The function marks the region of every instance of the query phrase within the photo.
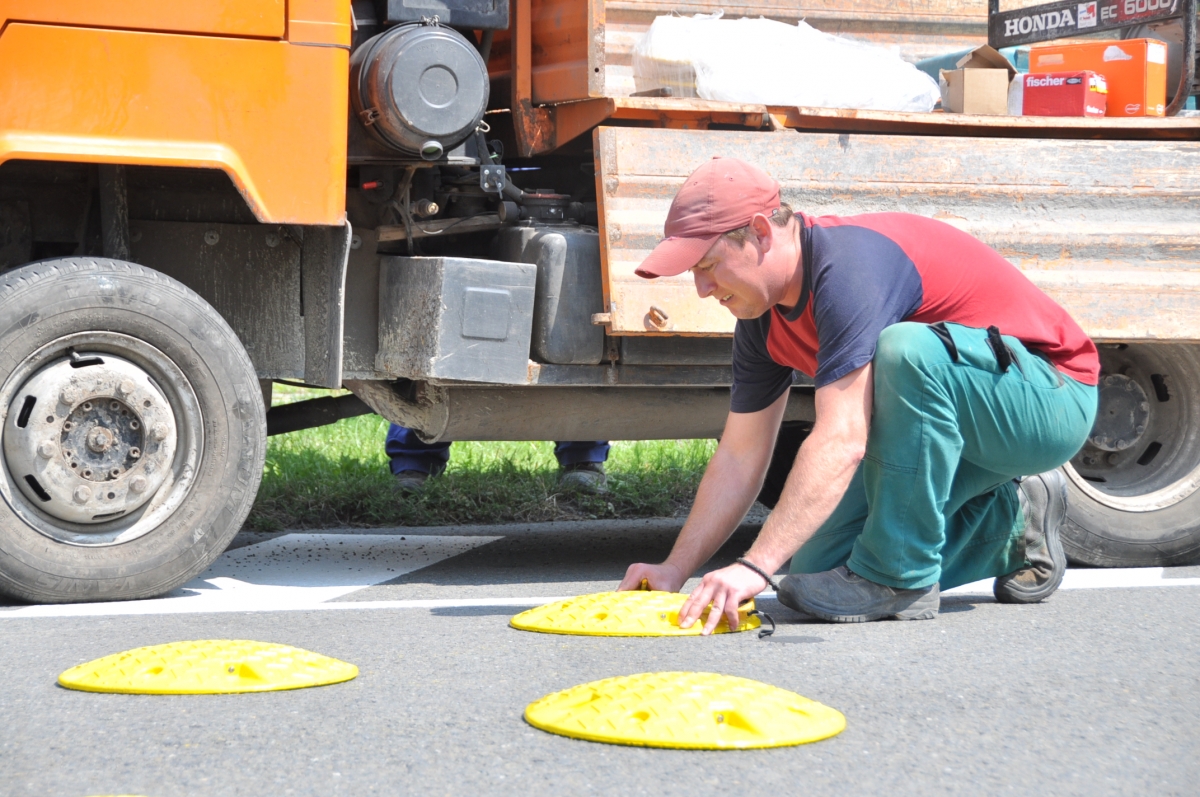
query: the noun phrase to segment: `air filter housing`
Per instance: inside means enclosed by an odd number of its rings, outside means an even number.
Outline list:
[[[396,26],[372,38],[356,49],[351,58],[351,99],[356,113],[370,134],[384,145],[429,160],[438,160],[444,153],[467,138],[482,119],[489,97],[489,81],[486,66],[475,46],[455,30],[435,24],[414,23]]]

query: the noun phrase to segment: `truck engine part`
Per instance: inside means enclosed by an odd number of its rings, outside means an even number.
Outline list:
[[[378,16],[390,24],[405,22],[418,22],[435,11],[442,24],[465,29],[484,29],[486,34],[496,30],[506,30],[509,26],[509,0],[451,0],[447,2],[430,3],[426,0],[377,0]]]
[[[441,159],[444,153],[463,141],[476,129],[487,107],[490,85],[486,66],[476,47],[455,30],[437,24],[409,23],[396,26],[363,43],[352,55],[350,67],[350,93],[354,111],[370,135],[385,146],[431,161]]]

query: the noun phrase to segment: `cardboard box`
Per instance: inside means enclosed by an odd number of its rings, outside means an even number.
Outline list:
[[[1107,103],[1107,90],[1104,77],[1092,71],[1023,74],[1019,79],[1023,82],[1023,95],[1022,114],[1026,116],[1079,117],[1097,118],[1105,116]]]
[[[1008,111],[1008,95],[1009,85],[1016,71],[1004,56],[992,47],[984,45],[973,50],[958,61],[956,70],[941,70],[939,83],[941,88],[943,109],[950,113],[994,115],[1006,115]]]
[[[1104,76],[1108,88],[1107,117],[1165,116],[1166,102],[1166,44],[1150,39],[1126,40],[1100,40],[1070,44],[1055,44],[1031,48],[1030,56],[1030,74],[1040,74],[1089,70]]]

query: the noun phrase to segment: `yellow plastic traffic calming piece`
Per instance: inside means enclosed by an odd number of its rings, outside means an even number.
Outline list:
[[[196,640],[144,647],[100,658],[67,670],[59,676],[58,684],[71,689],[94,692],[140,694],[215,694],[285,690],[337,683],[353,679],[359,673],[356,666],[309,651],[285,645],[243,640]]]
[[[594,593],[548,604],[520,613],[511,619],[510,625],[516,629],[548,633],[605,636],[678,636],[699,635],[704,624],[699,620],[686,630],[678,626],[678,614],[688,595],[661,591],[625,591]],[[739,624],[736,631],[752,630],[762,625],[757,617],[748,615],[754,608],[754,601],[748,601],[739,608]],[[727,633],[730,628],[723,617],[714,633]]]
[[[528,705],[524,716],[530,724],[545,731],[578,739],[637,746],[695,749],[736,749],[791,746],[820,740],[839,734],[845,727],[845,718],[840,712],[792,692],[749,679],[710,673],[662,672],[617,677],[589,683],[546,696]]]

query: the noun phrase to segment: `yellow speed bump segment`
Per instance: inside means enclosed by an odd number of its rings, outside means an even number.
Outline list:
[[[580,685],[545,697],[530,704],[525,711],[525,720],[538,729],[573,738],[624,745],[689,749],[740,749],[791,746],[820,740],[839,734],[845,727],[845,718],[840,712],[795,693],[749,679],[710,673],[662,672],[617,677]]]
[[[288,690],[343,682],[355,678],[359,669],[354,665],[305,650],[285,645],[243,640],[196,640],[144,647],[100,658],[67,670],[57,679],[64,688],[93,692],[137,694],[216,694]]]
[[[510,625],[516,629],[547,633],[604,636],[699,636],[704,622],[698,621],[686,629],[678,627],[678,614],[688,595],[661,591],[624,591],[589,594],[548,604],[521,613],[510,619]],[[758,628],[761,624],[758,617],[748,615],[755,607],[752,600],[739,607],[738,632]],[[714,633],[727,633],[730,629],[723,617]]]

